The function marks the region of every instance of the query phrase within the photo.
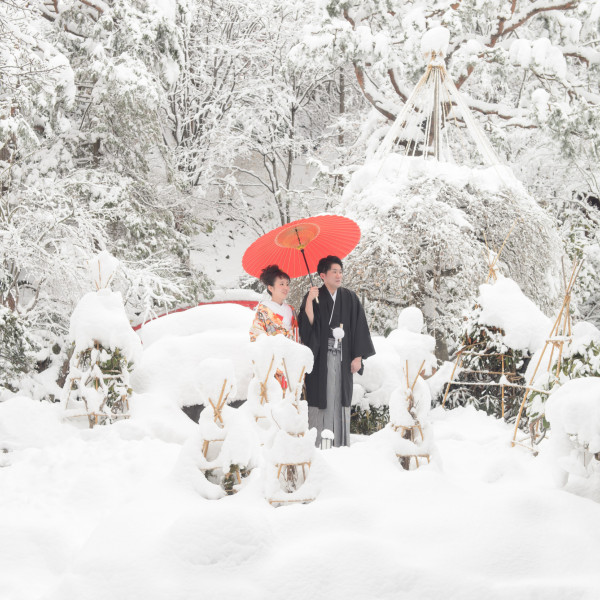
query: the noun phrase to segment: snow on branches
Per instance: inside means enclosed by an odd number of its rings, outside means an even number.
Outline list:
[[[553,306],[560,292],[558,279],[561,251],[561,243],[554,223],[509,173],[499,168],[475,169],[417,158],[406,158],[393,154],[382,161],[372,159],[356,172],[344,193],[344,211],[361,223],[362,239],[347,261],[350,285],[367,299],[367,311],[377,331],[384,332],[392,326],[398,307],[409,305],[421,306],[429,329],[435,331],[440,353],[440,340],[449,335],[457,339],[463,310],[485,278],[488,247],[499,249],[509,231],[513,228],[502,254],[502,269],[520,284],[528,296],[545,308]]]

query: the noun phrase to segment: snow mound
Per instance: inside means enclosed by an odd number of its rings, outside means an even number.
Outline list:
[[[404,329],[418,334],[422,332],[424,325],[424,320],[422,312],[418,307],[411,306],[402,310],[399,314],[397,328],[400,330]]]
[[[600,452],[600,377],[590,377],[570,380],[551,393],[546,403],[546,417],[550,424],[553,434],[563,433],[569,435],[576,435],[580,444],[587,445],[590,454]]]
[[[13,451],[28,448],[42,448],[48,445],[60,443],[69,435],[70,428],[62,422],[62,410],[60,405],[46,402],[35,401],[27,397],[21,396],[15,396],[5,401],[0,403],[0,454],[4,451]]]
[[[255,312],[248,308],[235,304],[215,304],[199,306],[183,311],[166,315],[144,324],[138,332],[145,348],[150,346],[165,336],[189,336],[215,329],[220,330],[236,330],[245,331],[247,337]]]
[[[203,405],[206,405],[210,399],[215,405],[222,396],[228,400],[238,394],[235,385],[236,380],[234,364],[230,359],[224,358],[208,358],[201,361],[198,366],[197,373],[199,382],[198,386]]]
[[[122,297],[120,292],[114,292],[108,289],[101,289],[96,292],[89,292],[81,298],[73,312],[70,323],[69,336],[71,340],[75,342],[76,352],[93,346],[96,341],[105,348],[113,350],[119,348],[125,357],[130,361],[136,362],[141,352],[141,345],[140,340],[131,327],[126,315]]]
[[[109,286],[120,263],[119,260],[114,257],[107,251],[102,251],[89,261],[88,264],[92,280],[97,290],[106,288]]]
[[[159,338],[148,348],[144,350],[141,361],[137,364],[132,377],[132,385],[135,392],[157,394],[178,406],[202,404],[202,394],[199,388],[203,376],[198,367],[205,359],[227,359],[231,361],[235,375],[235,390],[230,395],[229,400],[245,399],[251,375],[251,364],[248,358],[250,344],[248,330],[219,329],[182,336],[164,336]]]
[[[502,329],[505,333],[504,340],[507,346],[515,350],[527,350],[533,354],[543,345],[550,332],[552,326],[551,322],[530,299],[525,296],[516,282],[511,279],[500,276],[495,284],[484,284],[480,286],[480,293],[476,302],[482,307],[479,322],[483,325]]]
[[[421,42],[421,51],[427,61],[431,59],[434,54],[436,58],[442,58],[446,56],[450,38],[450,33],[445,27],[437,26],[427,31],[423,36]]]

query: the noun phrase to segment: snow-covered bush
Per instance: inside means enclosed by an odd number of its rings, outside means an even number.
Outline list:
[[[86,294],[78,303],[71,318],[69,337],[73,344],[73,352],[62,399],[67,417],[87,416],[90,427],[109,423],[129,415],[129,401],[132,391],[130,384],[130,373],[141,352],[141,341],[131,327],[127,318],[121,294],[102,286],[98,291]],[[105,274],[104,285],[108,285],[118,264],[107,253],[101,253],[91,263],[98,263],[92,270],[93,275]],[[94,277],[97,287],[99,281]]]
[[[517,416],[527,382],[525,372],[532,354],[542,346],[551,329],[550,320],[523,293],[516,282],[500,275],[495,283],[481,285],[473,307],[465,316],[461,345],[457,359],[459,365],[445,400],[445,406],[450,407],[471,404],[493,416],[513,422]]]
[[[218,485],[228,494],[232,494],[239,490],[243,478],[247,477],[258,462],[259,439],[254,430],[253,424],[246,414],[230,407],[229,404],[236,394],[236,378],[234,364],[230,359],[208,358],[200,362],[195,373],[197,379],[196,390],[198,395],[197,403],[205,406],[199,420],[197,438],[194,444],[196,454],[193,458],[195,464],[204,474],[209,482]]]
[[[283,392],[280,382],[275,378],[276,370],[281,367],[282,353],[282,342],[277,341],[281,336],[272,336],[262,335],[250,344],[249,356],[252,366],[252,377],[248,385],[247,400],[242,409],[249,414],[256,424],[262,444],[268,444],[275,430],[275,425],[272,419],[269,403],[280,401],[283,397]]]
[[[375,355],[365,361],[362,375],[354,374],[354,386],[351,411],[351,432],[359,434],[370,434],[384,427],[389,420],[389,399],[392,392],[400,383],[400,377],[397,354],[389,339],[379,336],[373,336],[372,340],[376,351]]]
[[[312,499],[314,495],[309,479],[311,466],[315,451],[316,429],[308,430],[308,403],[301,398],[305,375],[312,371],[314,358],[309,348],[279,335],[258,337],[269,341],[262,344],[262,350],[266,352],[264,359],[265,365],[269,356],[280,358],[279,364],[286,378],[287,386],[284,394],[278,394],[277,399],[269,399],[270,418],[275,426],[271,438],[265,447],[266,470],[265,477],[266,481],[265,490],[266,496],[272,504],[295,502],[304,502]]]
[[[561,251],[561,244],[555,225],[509,172],[500,168],[475,169],[392,154],[383,160],[371,160],[355,173],[344,193],[344,211],[361,225],[362,240],[346,262],[348,285],[365,298],[366,311],[375,330],[382,333],[393,327],[393,318],[399,307],[409,305],[422,306],[428,329],[434,332],[438,345],[438,357],[443,358],[445,337],[459,338],[462,310],[486,275],[487,266],[483,257],[487,253],[486,240],[492,249],[501,247],[509,230],[514,228],[502,252],[502,269],[523,287],[525,293],[546,309],[554,305],[559,293],[558,279]]]
[[[546,405],[550,392],[574,379],[600,377],[600,330],[592,324],[587,322],[579,322],[573,326],[571,340],[566,339],[559,357],[558,349],[552,350],[552,344],[548,345],[543,353],[541,349],[533,356],[528,368],[526,375],[528,382],[532,378],[535,367],[540,361],[542,366],[538,371],[532,383],[532,390],[528,395],[525,409],[529,422],[539,422],[541,432],[548,427],[548,420],[546,416]],[[560,358],[560,369],[558,364]]]
[[[355,373],[351,417],[351,432],[359,434],[371,434],[385,427],[389,421],[389,402],[394,391],[406,382],[405,374],[403,375],[401,360],[396,347],[403,337],[410,337],[416,330],[421,331],[424,327],[422,312],[416,307],[409,307],[402,310],[396,320],[396,327],[387,337],[379,336],[373,336],[373,341],[376,351],[375,355],[366,360],[362,376]],[[437,365],[429,365],[433,368]]]
[[[411,458],[415,458],[415,465],[419,466],[419,459],[429,460],[433,446],[432,432],[428,420],[428,415],[431,408],[431,393],[422,375],[430,376],[438,364],[434,353],[435,342],[434,337],[421,333],[424,325],[422,312],[417,307],[410,307],[403,310],[398,317],[398,327],[389,336],[390,342],[395,348],[398,358],[398,367],[400,375],[400,383],[390,396],[389,407],[390,421],[389,426],[396,434],[393,441],[393,448],[403,467],[408,470],[411,466]]]
[[[20,378],[31,370],[35,363],[35,353],[36,345],[30,334],[26,325],[14,312],[0,304],[0,389],[5,388],[15,392]]]
[[[548,450],[554,458],[557,484],[564,485],[571,474],[586,477],[593,475],[600,476],[600,377],[595,376],[589,377],[584,376],[572,380],[551,392],[546,405],[546,416],[551,428],[551,435],[548,444]]]

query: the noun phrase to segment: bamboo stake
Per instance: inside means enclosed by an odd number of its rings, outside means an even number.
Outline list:
[[[557,343],[558,344],[559,352],[556,375],[558,378],[560,371],[560,366],[565,341],[571,341],[572,331],[570,313],[570,304],[572,292],[576,279],[582,267],[583,261],[575,261],[569,281],[566,283],[566,278],[563,271],[563,280],[566,284],[565,295],[563,301],[561,308],[552,328],[550,335],[545,344],[533,374],[527,387],[517,415],[513,437],[512,446],[516,445],[516,439],[525,404],[530,392],[533,391],[532,386],[543,357],[549,344],[552,343],[552,348],[551,359]],[[550,371],[552,364],[550,360],[547,371]],[[563,338],[558,341],[554,339],[559,337]],[[547,389],[544,393],[548,393]]]
[[[425,360],[423,360],[421,364],[413,382],[412,386],[410,386],[411,391],[413,391],[414,393],[414,388],[416,384],[421,372],[423,369],[425,362]]]
[[[445,407],[446,400],[451,386],[453,382],[454,376],[457,369],[462,361],[462,349],[457,355],[456,361],[452,372],[451,377],[447,385],[445,393],[442,404],[442,407]]]

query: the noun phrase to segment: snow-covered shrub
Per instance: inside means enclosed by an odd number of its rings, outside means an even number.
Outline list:
[[[105,287],[82,296],[71,317],[69,336],[74,346],[69,372],[63,391],[63,399],[67,417],[87,416],[90,427],[110,423],[119,418],[127,417],[129,410],[129,398],[132,392],[130,385],[130,372],[141,351],[141,341],[130,326],[125,310],[121,294]],[[109,284],[117,264],[107,255],[102,253],[94,259],[98,263],[97,274],[104,266],[105,284]]]
[[[348,285],[365,299],[365,308],[375,332],[384,332],[392,327],[394,317],[399,307],[410,305],[422,306],[429,331],[434,332],[438,346],[438,357],[443,358],[446,337],[459,338],[462,311],[487,273],[485,238],[491,249],[500,249],[510,229],[514,227],[501,255],[501,269],[516,280],[528,296],[546,310],[555,304],[559,291],[558,279],[561,244],[554,222],[524,190],[509,171],[501,168],[475,169],[392,154],[382,160],[369,160],[356,172],[344,193],[343,206],[346,214],[358,221],[362,231],[361,242],[345,263]]]
[[[389,420],[389,411],[388,404],[391,393],[400,383],[399,377],[398,358],[395,350],[387,338],[380,336],[373,336],[372,340],[376,351],[375,355],[365,361],[362,375],[353,374],[354,386],[351,411],[351,433],[364,434],[370,434],[383,428]]]
[[[559,388],[551,392],[546,405],[546,416],[551,428],[551,435],[548,444],[548,450],[554,458],[557,483],[564,485],[571,474],[586,477],[593,475],[600,476],[600,377],[588,377],[584,376],[567,382]]]
[[[315,449],[316,429],[308,430],[308,403],[301,398],[305,375],[312,371],[314,358],[309,348],[279,335],[275,336],[260,336],[253,344],[253,361],[256,375],[249,386],[255,390],[248,392],[249,414],[263,418],[269,425],[268,436],[262,436],[265,441],[265,494],[272,504],[309,501],[313,498],[314,492],[308,480]],[[287,383],[285,393],[273,375],[278,367],[283,373]],[[279,391],[275,391],[272,381],[279,387]],[[258,390],[252,382],[260,384]]]
[[[282,353],[282,342],[277,341],[281,336],[272,336],[262,335],[250,344],[249,351],[253,374],[248,386],[247,400],[241,409],[248,413],[257,425],[262,444],[268,443],[275,429],[269,406],[270,402],[276,402],[283,398],[283,391],[280,383],[275,377],[276,370],[281,367]]]
[[[438,364],[434,353],[435,343],[434,337],[421,333],[424,324],[422,312],[417,307],[409,307],[401,312],[398,318],[398,327],[389,336],[390,342],[395,348],[398,358],[398,367],[400,375],[400,384],[393,392],[389,401],[390,427],[396,434],[393,440],[394,451],[405,469],[409,469],[411,465],[411,458],[416,457],[415,465],[419,467],[419,458],[428,460],[433,447],[432,433],[428,421],[428,416],[431,406],[431,393],[422,375],[430,376]]]
[[[16,391],[19,379],[33,368],[35,361],[35,353],[36,345],[30,334],[26,325],[21,318],[8,308],[0,305],[0,388],[6,388],[12,391]]]
[[[351,432],[359,434],[371,434],[383,428],[389,421],[389,401],[394,391],[406,381],[401,368],[401,360],[396,347],[402,337],[410,336],[418,330],[420,332],[424,327],[422,312],[417,307],[409,307],[402,310],[396,320],[397,329],[393,330],[387,338],[380,336],[373,336],[373,342],[377,353],[365,361],[363,375],[354,374],[354,387],[352,400],[351,421]]]
[[[234,364],[230,359],[208,358],[200,362],[195,373],[196,381],[197,403],[205,406],[199,418],[197,439],[194,443],[195,453],[193,460],[196,465],[204,474],[209,482],[219,486],[229,495],[238,491],[243,478],[247,477],[258,463],[259,440],[254,429],[254,425],[246,413],[234,409],[229,404],[236,394],[236,377]]]
[[[377,407],[370,405],[364,407],[359,403],[355,403],[353,395],[353,402],[351,412],[351,433],[369,435],[378,431],[385,427],[389,421],[389,405],[385,405]]]
[[[575,194],[571,197],[558,202],[554,208],[560,225],[560,231],[565,244],[567,254],[572,261],[583,261],[574,288],[574,314],[579,318],[600,327],[600,304],[597,300],[600,296],[600,204],[597,198],[591,195]]]
[[[511,279],[500,276],[496,283],[480,285],[479,294],[472,309],[465,315],[460,353],[457,357],[459,365],[445,400],[445,407],[471,404],[493,416],[513,422],[518,414],[526,383],[525,371],[533,353],[542,346],[551,328],[551,322],[523,293],[516,282]]]
[[[525,409],[529,422],[539,422],[542,431],[548,427],[548,420],[546,416],[546,405],[550,392],[574,379],[600,377],[600,330],[592,324],[587,322],[578,322],[573,327],[571,340],[566,340],[560,357],[560,370],[558,367],[559,353],[557,348],[552,353],[552,344],[548,345],[543,353],[541,348],[533,357],[526,374],[528,381],[533,377],[533,371],[540,360],[541,365],[532,384],[532,390],[528,396]]]

